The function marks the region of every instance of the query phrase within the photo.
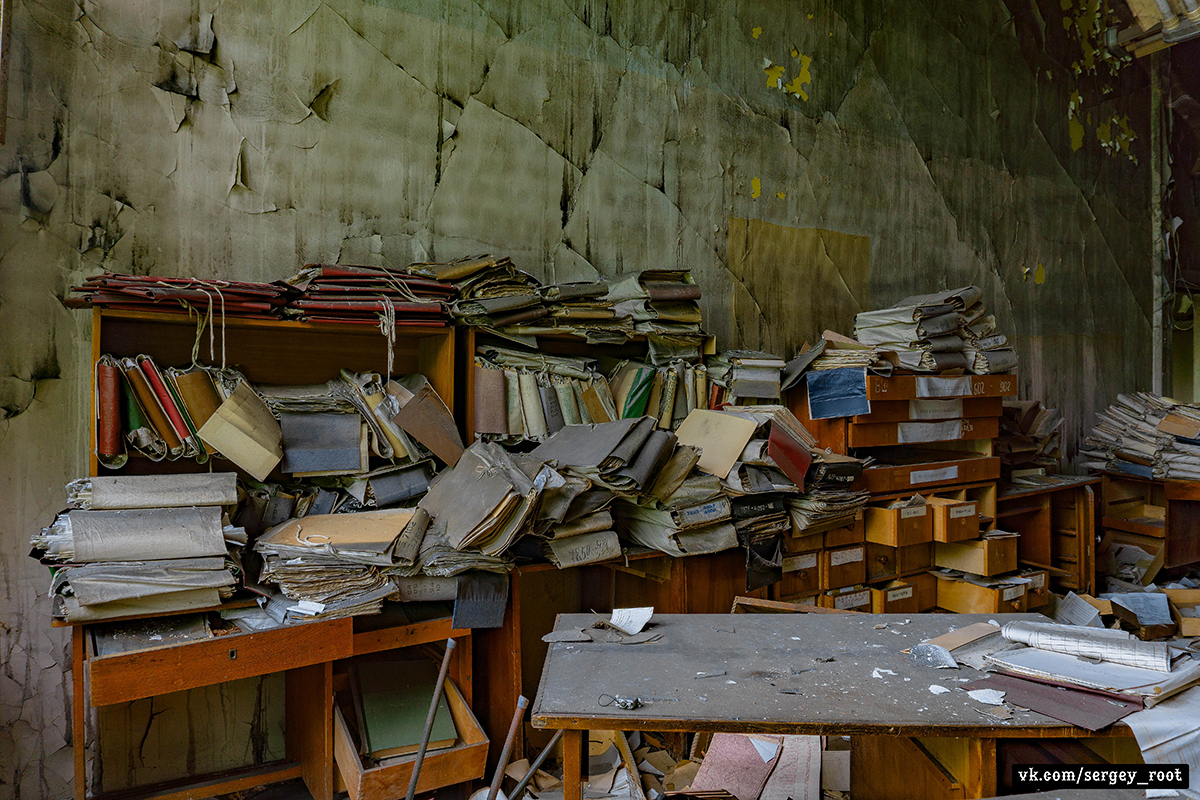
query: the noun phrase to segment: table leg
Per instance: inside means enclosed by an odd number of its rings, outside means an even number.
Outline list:
[[[988,798],[995,797],[997,792],[997,743],[995,738],[974,737],[968,740],[969,783],[966,789],[968,798]]]
[[[582,788],[581,790],[583,748],[586,741],[586,732],[578,730],[566,730],[562,739],[563,755],[563,764],[564,800],[582,800]]]

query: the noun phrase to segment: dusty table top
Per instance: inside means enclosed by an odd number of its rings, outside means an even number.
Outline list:
[[[1001,721],[985,712],[992,707],[970,698],[959,686],[986,676],[971,668],[936,669],[915,664],[903,649],[977,621],[1045,620],[1038,614],[957,615],[953,614],[786,614],[654,615],[646,629],[662,636],[657,642],[618,644],[619,634],[591,628],[600,617],[592,614],[559,615],[554,632],[586,629],[602,641],[551,643],[531,716],[535,727],[555,728],[681,731],[749,731],[803,734],[882,734],[946,736],[1088,736],[1088,732],[1034,712],[1013,711],[1011,719]],[[642,706],[632,710],[620,709],[610,698],[640,697]],[[1127,727],[1115,726],[1114,735],[1130,735]],[[952,690],[934,695],[930,685]]]

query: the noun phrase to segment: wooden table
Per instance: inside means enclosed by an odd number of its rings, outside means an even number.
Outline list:
[[[753,614],[747,615],[655,615],[650,624],[663,636],[658,642],[632,645],[590,642],[551,645],[531,715],[534,728],[564,729],[564,782],[567,800],[580,800],[581,748],[588,729],[846,735],[864,736],[867,743],[894,737],[937,737],[933,741],[961,744],[942,748],[950,758],[960,757],[966,764],[961,796],[979,798],[996,795],[996,739],[1009,737],[1066,738],[1094,736],[1132,736],[1122,725],[1095,734],[1033,712],[1014,712],[1011,720],[1001,721],[983,712],[987,707],[960,691],[934,695],[929,688],[934,684],[953,689],[961,682],[985,677],[973,669],[939,670],[916,665],[901,651],[919,642],[975,622],[1045,619],[1033,614],[980,615]],[[554,630],[589,629],[597,618],[592,614],[560,615]],[[608,701],[608,696],[643,698],[642,707],[624,711]]]

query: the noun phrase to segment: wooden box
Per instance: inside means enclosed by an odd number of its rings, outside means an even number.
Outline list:
[[[931,516],[927,505],[904,508],[884,508],[869,506],[865,508],[865,539],[869,542],[896,547],[911,545],[932,541]]]
[[[1016,570],[1018,565],[1018,537],[1007,537],[994,539],[984,539],[955,543],[935,543],[934,562],[936,566],[987,576],[991,576]]]
[[[932,610],[937,607],[937,588],[938,582],[935,575],[931,572],[926,571],[905,577],[905,581],[914,585],[918,608],[918,612],[924,612]]]
[[[1185,616],[1180,612],[1185,609],[1190,611],[1200,606],[1200,590],[1192,589],[1165,589],[1164,592],[1167,596],[1172,610],[1172,615],[1178,624],[1178,636],[1187,637],[1200,636],[1200,617]]]
[[[819,596],[819,606],[827,608],[848,611],[857,611],[870,612],[872,601],[870,590],[860,585],[827,591]]]
[[[873,613],[900,613],[904,614],[920,612],[916,587],[911,583],[897,580],[889,583],[882,587],[871,589],[871,609]]]
[[[985,587],[964,581],[937,575],[937,606],[948,611],[966,614],[1022,612],[1026,610],[1026,586],[1022,584],[1001,585],[994,587]]]
[[[977,503],[973,501],[964,501],[946,498],[930,497],[927,501],[929,505],[932,522],[933,540],[939,542],[950,543],[979,537],[980,527]]]
[[[1049,577],[1049,571],[1040,569],[1027,569],[1021,571],[1021,577],[1030,579],[1031,583],[1026,585],[1026,608],[1030,611],[1041,608],[1048,602],[1050,594]]]
[[[866,579],[865,545],[861,544],[845,548],[822,550],[820,589],[825,590],[836,589],[863,583]]]
[[[458,733],[458,742],[453,748],[425,754],[416,791],[424,792],[480,778],[485,774],[488,738],[452,680],[447,680],[445,687],[446,699]],[[334,705],[334,757],[351,800],[389,800],[405,795],[415,761],[415,753],[378,766],[367,766],[359,755],[357,742],[340,706]]]
[[[861,543],[865,540],[865,525],[864,516],[860,510],[856,517],[855,522],[851,525],[833,529],[825,532],[823,546],[827,548],[836,548]]]
[[[814,593],[820,590],[820,568],[821,554],[819,549],[804,553],[784,553],[782,561],[783,577],[777,585],[777,593],[779,597],[789,597]]]

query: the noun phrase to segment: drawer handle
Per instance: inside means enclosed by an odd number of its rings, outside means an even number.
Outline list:
[[[237,650],[232,648],[229,652],[229,659],[234,661],[237,657]]]

